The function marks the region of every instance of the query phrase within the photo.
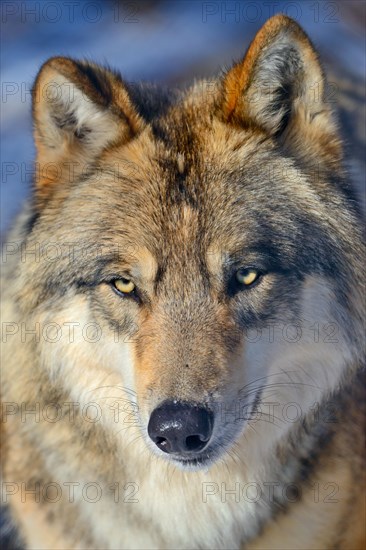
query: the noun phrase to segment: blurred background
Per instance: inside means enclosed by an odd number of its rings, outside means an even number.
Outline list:
[[[1,231],[5,231],[29,192],[34,154],[32,135],[30,89],[40,66],[49,56],[64,55],[79,58],[86,57],[101,63],[107,63],[121,72],[124,78],[131,81],[146,80],[177,86],[195,77],[211,77],[241,57],[260,26],[273,14],[282,12],[297,20],[309,35],[321,55],[333,86],[332,97],[339,108],[341,127],[347,142],[347,154],[352,177],[361,201],[365,204],[365,14],[366,2],[349,0],[335,2],[310,0],[293,2],[268,1],[163,1],[71,0],[36,1],[1,1],[1,5],[1,159]]]

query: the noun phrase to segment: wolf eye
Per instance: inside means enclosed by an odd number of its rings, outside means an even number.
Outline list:
[[[133,293],[135,289],[136,288],[134,283],[129,279],[125,278],[119,278],[121,279],[116,279],[112,281],[112,285],[120,294],[124,294],[128,295]]]
[[[239,269],[236,273],[236,279],[239,284],[243,286],[248,287],[252,285],[260,278],[261,274],[262,273],[253,268],[248,268],[244,269]]]

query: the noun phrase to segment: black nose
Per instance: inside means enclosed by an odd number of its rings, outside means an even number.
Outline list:
[[[200,452],[207,444],[212,434],[213,422],[213,414],[208,410],[200,406],[180,402],[166,401],[152,412],[148,426],[148,433],[152,441],[163,451],[167,453],[191,454]]]

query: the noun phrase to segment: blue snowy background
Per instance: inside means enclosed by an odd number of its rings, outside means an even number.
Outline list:
[[[34,150],[32,139],[30,88],[40,66],[48,57],[61,54],[80,58],[87,57],[101,63],[106,62],[121,71],[123,77],[131,81],[147,80],[176,85],[195,76],[211,76],[242,56],[257,30],[271,14],[282,12],[295,18],[303,27],[319,50],[327,68],[344,77],[356,90],[357,100],[363,97],[365,65],[365,1],[325,2],[321,1],[273,2],[243,2],[160,1],[95,1],[29,0],[27,1],[1,1],[1,67],[2,71],[1,102],[1,230],[7,229],[11,220],[29,191]],[[342,120],[351,135],[348,152],[353,178],[360,194],[364,191],[363,127],[365,112],[363,107],[350,104]]]

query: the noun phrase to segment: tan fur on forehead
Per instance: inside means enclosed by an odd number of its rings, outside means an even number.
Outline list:
[[[101,155],[100,161],[102,162],[107,161],[117,168],[122,168],[126,166],[130,168],[132,174],[140,169],[145,167],[148,168],[148,164],[152,156],[156,155],[158,146],[154,141],[150,128],[148,126],[138,137],[138,138],[125,145],[108,149]],[[129,161],[130,165],[127,164]]]
[[[206,260],[208,269],[212,276],[214,281],[221,277],[222,270],[222,266],[224,255],[221,247],[218,243],[214,243],[209,246],[206,253]]]
[[[180,209],[182,214],[182,221],[179,228],[184,238],[188,238],[193,235],[193,230],[197,230],[198,213],[192,209],[189,205],[183,204]]]
[[[148,281],[152,282],[156,275],[158,267],[156,259],[146,247],[142,246],[136,246],[133,251],[131,255],[133,260],[136,260],[131,271],[132,274],[136,273],[142,278]]]
[[[178,153],[177,158],[177,162],[179,173],[182,174],[184,173],[184,153]]]

